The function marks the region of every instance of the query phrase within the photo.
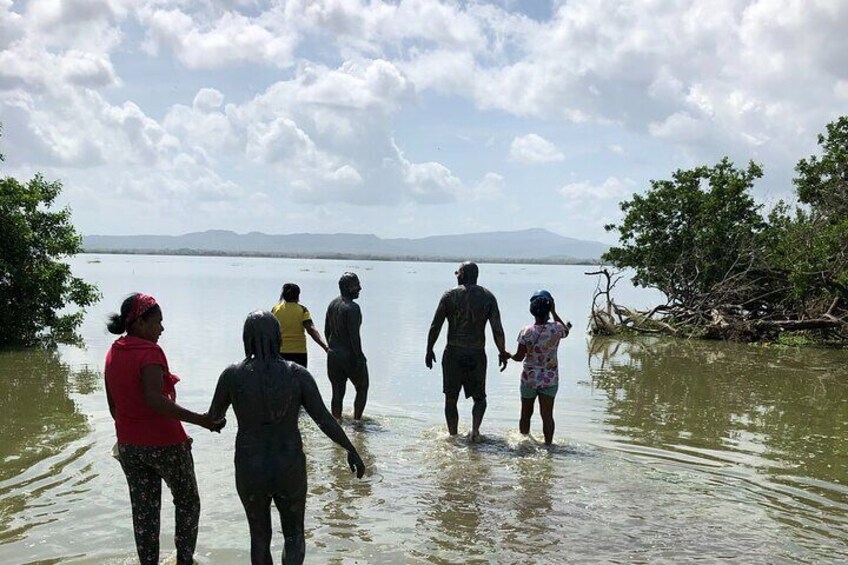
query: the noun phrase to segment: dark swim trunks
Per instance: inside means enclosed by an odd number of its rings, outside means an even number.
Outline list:
[[[486,373],[487,359],[484,349],[468,348],[449,346],[444,349],[442,360],[443,382],[443,393],[449,397],[459,397],[460,390],[464,390],[466,398],[472,397],[476,400],[486,399]]]
[[[282,358],[295,363],[305,368],[307,367],[308,359],[308,353],[279,353]]]
[[[369,378],[367,364],[359,365],[347,355],[340,355],[333,352],[327,356],[327,371],[328,377],[331,382],[344,382],[348,379],[357,390],[368,387],[369,383]]]

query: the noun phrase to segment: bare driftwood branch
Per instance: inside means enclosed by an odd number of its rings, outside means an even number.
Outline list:
[[[839,297],[825,303],[815,301],[804,304],[799,317],[798,301],[792,302],[790,289],[785,277],[779,273],[756,270],[756,261],[750,257],[740,257],[733,267],[744,272],[729,270],[726,278],[705,291],[696,291],[697,275],[683,286],[685,290],[674,295],[667,293],[668,301],[643,312],[616,303],[611,291],[623,276],[620,272],[611,272],[607,267],[584,274],[598,277],[590,315],[590,331],[595,335],[614,335],[623,331],[647,334],[665,334],[675,336],[740,341],[755,341],[775,339],[781,332],[816,332],[824,338],[848,340],[848,310],[839,306],[845,302]]]

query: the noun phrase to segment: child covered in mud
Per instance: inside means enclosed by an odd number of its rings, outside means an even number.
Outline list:
[[[535,319],[534,323],[523,328],[519,334],[517,352],[510,357],[516,361],[523,362],[523,369],[521,374],[520,389],[522,404],[519,429],[522,434],[530,434],[530,420],[534,411],[534,404],[538,398],[543,427],[543,432],[546,445],[551,445],[555,426],[553,415],[554,400],[558,389],[558,366],[557,351],[560,340],[568,336],[571,326],[571,322],[563,322],[555,310],[555,303],[551,294],[545,290],[539,290],[531,296],[529,310]],[[553,321],[548,320],[553,316]]]

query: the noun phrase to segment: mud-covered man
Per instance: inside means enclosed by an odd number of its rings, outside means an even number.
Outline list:
[[[366,405],[369,385],[369,378],[365,356],[362,350],[360,335],[362,317],[359,305],[353,301],[359,297],[361,290],[361,285],[356,273],[345,272],[339,280],[340,296],[334,299],[327,308],[325,322],[325,337],[329,348],[327,360],[327,373],[332,386],[331,414],[339,420],[342,414],[342,407],[348,380],[352,383],[356,391],[354,402],[354,420],[360,420]]]
[[[445,418],[450,435],[457,435],[459,418],[457,406],[460,391],[464,390],[466,398],[473,398],[471,439],[476,442],[480,436],[479,429],[487,406],[486,397],[486,380],[485,325],[489,322],[499,354],[499,364],[504,367],[509,356],[505,349],[505,339],[496,297],[488,290],[477,284],[479,270],[474,262],[464,262],[456,272],[458,286],[445,292],[439,302],[429,331],[425,364],[431,369],[436,358],[433,349],[444,322],[448,322],[447,344],[442,357],[443,389],[445,396]]]

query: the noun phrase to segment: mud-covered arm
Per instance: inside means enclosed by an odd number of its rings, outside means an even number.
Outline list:
[[[328,346],[331,341],[335,332],[335,330],[332,324],[332,319],[331,314],[333,307],[333,303],[331,303],[327,310],[325,315],[324,334],[325,339]]]
[[[325,352],[328,351],[328,346],[322,338],[319,331],[315,326],[311,319],[303,322],[304,329],[310,336]]]
[[[360,478],[364,475],[365,467],[357,451],[339,424],[326,408],[318,388],[311,374],[304,369],[296,373],[301,383],[301,403],[309,415],[325,435],[348,452],[348,464],[351,470]]]
[[[327,409],[324,403],[314,378],[306,371],[297,371],[297,377],[301,384],[301,403],[309,415],[327,437],[348,451],[356,450],[339,424]]]
[[[497,300],[492,295],[492,300],[491,309],[489,315],[489,320],[495,344],[499,353],[499,365],[502,372],[507,366],[507,360],[511,358],[511,354],[505,349],[505,335],[500,316]]]
[[[347,319],[347,328],[349,333],[349,337],[353,353],[355,354],[360,363],[364,363],[366,358],[362,350],[360,335],[360,329],[362,322],[361,310],[357,304],[353,303],[346,313]]]
[[[492,304],[489,317],[489,321],[495,344],[500,354],[506,353],[505,344],[505,335],[501,320],[499,309],[496,299],[492,296]]]
[[[433,349],[438,338],[447,315],[446,300],[446,295],[443,295],[438,303],[428,334],[427,346],[425,359],[425,363],[428,368],[432,368],[432,365],[435,360],[435,355]]]
[[[233,368],[228,366],[219,377],[217,385],[207,413],[210,418],[216,421],[222,420],[225,416],[231,404],[231,387],[230,385],[233,372]]]

